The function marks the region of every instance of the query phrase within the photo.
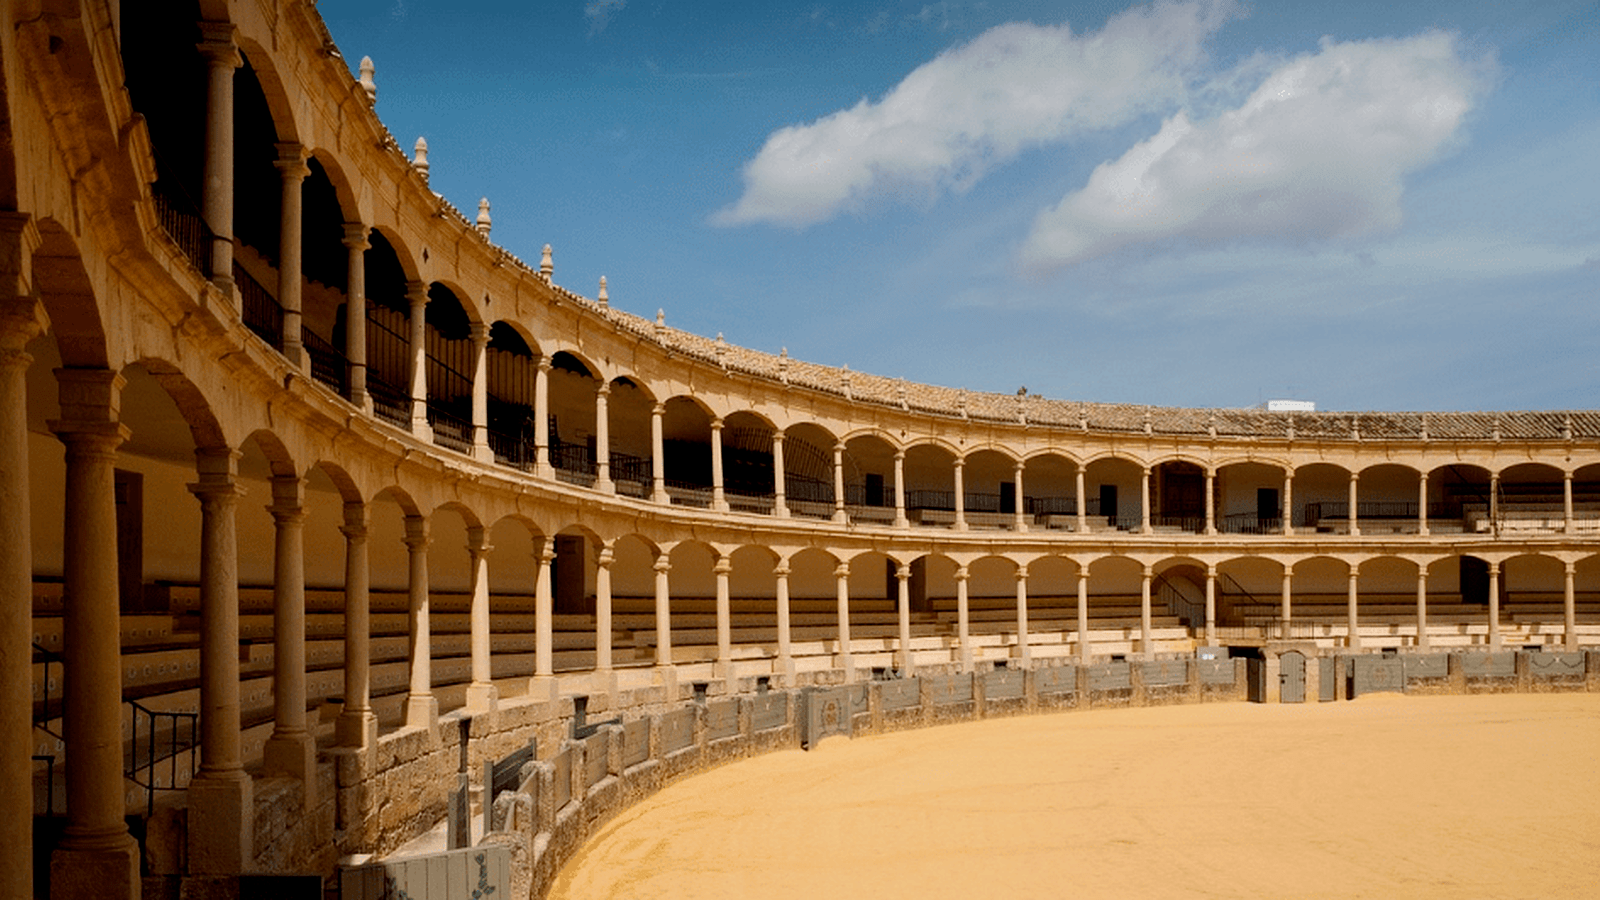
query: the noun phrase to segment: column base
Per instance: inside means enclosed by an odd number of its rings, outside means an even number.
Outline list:
[[[423,695],[413,695],[408,698],[406,710],[405,722],[407,727],[433,728],[438,723],[438,702],[436,697],[430,694]]]
[[[615,495],[616,491],[615,484],[612,480],[608,479],[599,479],[595,482],[594,489],[602,493]]]
[[[187,833],[188,871],[193,874],[237,874],[253,867],[253,784],[249,776],[241,770],[229,774],[210,776],[203,772],[192,781],[187,790]]]
[[[498,705],[498,691],[492,683],[484,682],[472,682],[466,688],[465,705],[467,709],[475,711],[494,711]]]
[[[491,464],[495,461],[492,449],[486,444],[475,444],[472,449],[472,456],[476,461],[487,464]]]
[[[378,726],[376,715],[369,710],[364,711],[340,713],[335,722],[335,732],[336,742],[339,746],[354,748],[374,748],[377,742]]]
[[[908,518],[898,517],[893,521],[893,527],[899,529],[908,529],[910,524]]]
[[[560,681],[552,675],[534,675],[529,678],[527,689],[527,694],[534,702],[550,702],[558,700],[560,696]]]
[[[838,524],[848,524],[848,515],[842,510],[838,510],[833,514],[832,521]]]
[[[134,900],[141,895],[140,854],[137,842],[125,831],[108,846],[93,849],[58,847],[52,854],[50,860],[50,897],[72,900]]]
[[[305,809],[312,809],[315,805],[315,773],[316,745],[312,735],[303,732],[295,735],[273,736],[266,741],[263,749],[264,763],[263,770],[267,775],[279,774],[288,775],[301,780],[304,787]]]
[[[675,702],[677,698],[678,676],[675,667],[658,665],[654,670],[656,684],[665,688],[667,702]]]
[[[413,418],[411,424],[411,432],[418,440],[427,443],[432,443],[434,438],[433,430],[426,418],[419,419]]]
[[[790,518],[791,516],[790,512],[786,504],[779,503],[774,506],[774,516],[777,518]]]

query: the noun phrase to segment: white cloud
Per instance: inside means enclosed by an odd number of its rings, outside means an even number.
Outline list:
[[[944,190],[964,190],[990,169],[1028,147],[1061,141],[1080,133],[1122,125],[1142,113],[1169,109],[1183,99],[1189,79],[1204,58],[1202,44],[1235,10],[1230,0],[1187,0],[1127,10],[1111,18],[1099,32],[1074,36],[1069,25],[1048,26],[1019,23],[1000,25],[920,66],[878,102],[865,100],[811,123],[776,130],[743,172],[744,192],[736,203],[713,216],[719,225],[764,221],[801,227],[823,221],[883,194],[935,195]]]
[[[1038,215],[1020,255],[1025,268],[1045,273],[1137,244],[1172,241],[1204,246],[1255,238],[1294,241],[1341,241],[1394,230],[1400,225],[1403,176],[1436,160],[1448,147],[1485,84],[1492,62],[1464,59],[1452,35],[1432,32],[1409,38],[1336,43],[1325,37],[1318,52],[1292,59],[1273,70],[1241,106],[1199,123],[1181,111],[1167,120],[1157,134],[1095,170],[1084,187]]]
[[[584,16],[589,21],[590,33],[595,34],[603,31],[615,15],[623,10],[626,4],[626,0],[586,0],[584,7]]]

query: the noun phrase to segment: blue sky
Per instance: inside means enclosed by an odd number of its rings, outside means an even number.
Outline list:
[[[1321,409],[1592,409],[1600,396],[1600,14],[1597,4],[1180,2],[1140,5],[1012,0],[841,3],[654,0],[544,0],[538,4],[460,0],[338,0],[319,7],[349,63],[369,54],[377,64],[378,113],[403,145],[427,137],[433,188],[470,215],[483,195],[492,202],[493,240],[535,265],[543,243],[554,245],[556,282],[590,297],[605,274],[614,306],[746,346],[913,381],[1009,393],[1021,387],[1056,398],[1205,407],[1249,406],[1276,397],[1314,400]]]

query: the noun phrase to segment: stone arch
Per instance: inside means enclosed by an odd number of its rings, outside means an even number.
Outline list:
[[[1030,525],[1063,528],[1076,526],[1077,498],[1076,480],[1080,465],[1071,455],[1059,449],[1047,449],[1024,455],[1024,513],[1029,517]]]
[[[108,368],[111,357],[103,313],[84,266],[75,241],[55,219],[45,218],[36,222],[41,244],[32,254],[30,277],[34,288],[49,318],[48,332],[54,339],[63,366],[70,368]]]
[[[785,479],[786,501],[792,515],[826,519],[832,517],[835,509],[835,481],[833,467],[833,449],[838,441],[831,431],[817,423],[799,422],[788,426],[784,431]]]

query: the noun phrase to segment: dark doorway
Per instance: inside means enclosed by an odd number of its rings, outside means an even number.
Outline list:
[[[557,535],[555,539],[556,556],[552,563],[553,612],[560,614],[583,614],[589,612],[585,608],[585,539],[580,535]]]
[[[1100,515],[1104,516],[1110,524],[1114,524],[1119,514],[1118,505],[1117,486],[1113,484],[1101,484],[1099,488],[1099,499]]]
[[[865,483],[865,494],[864,505],[874,507],[881,507],[886,505],[884,495],[884,481],[882,475],[870,473],[864,475]]]
[[[1266,525],[1279,519],[1281,515],[1279,508],[1279,491],[1275,488],[1258,488],[1256,494],[1256,515],[1259,524]]]
[[[114,489],[116,512],[117,555],[120,609],[125,613],[145,611],[142,568],[143,554],[142,546],[143,506],[143,474],[118,469],[114,471]]]
[[[1199,466],[1191,463],[1171,463],[1162,468],[1161,515],[1166,518],[1185,519],[1198,519],[1204,517],[1204,475]]]
[[[1487,605],[1489,583],[1487,562],[1476,557],[1462,555],[1459,559],[1459,580],[1462,603],[1470,604]]]
[[[999,513],[1004,514],[1016,514],[1016,487],[1014,482],[999,482]]]

